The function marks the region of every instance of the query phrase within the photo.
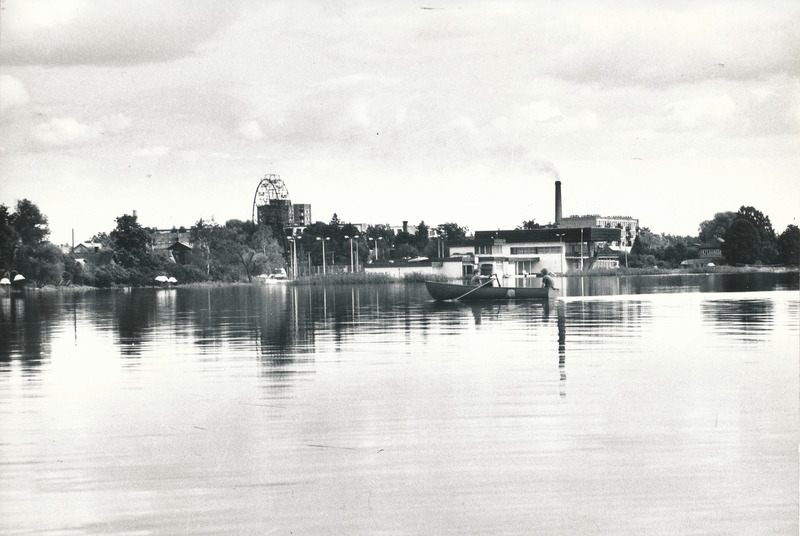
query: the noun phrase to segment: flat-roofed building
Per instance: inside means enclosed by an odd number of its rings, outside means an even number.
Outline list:
[[[503,278],[522,277],[538,274],[544,268],[556,273],[565,273],[571,270],[584,270],[591,269],[597,261],[600,254],[610,243],[619,240],[619,231],[615,228],[583,227],[579,228],[553,228],[526,230],[477,231],[474,238],[473,255],[473,270],[484,272],[491,271]]]
[[[575,215],[562,218],[559,227],[564,229],[571,228],[593,227],[619,229],[620,234],[618,238],[609,244],[612,248],[630,250],[638,233],[639,227],[639,220],[628,216],[604,216],[596,215]]]

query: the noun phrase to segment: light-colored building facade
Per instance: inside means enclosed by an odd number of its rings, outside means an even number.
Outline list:
[[[560,228],[580,228],[584,227],[615,228],[620,230],[620,237],[616,240],[609,244],[612,248],[630,251],[639,230],[639,220],[628,216],[614,216],[584,215],[578,216],[575,215],[561,218]]]
[[[583,228],[553,228],[526,230],[488,231],[475,232],[473,270],[479,270],[484,274],[490,270],[501,278],[518,278],[538,274],[543,269],[556,273],[565,273],[571,270],[588,270],[608,263],[599,263],[599,257],[606,247],[619,238],[619,231],[614,228],[581,227]]]

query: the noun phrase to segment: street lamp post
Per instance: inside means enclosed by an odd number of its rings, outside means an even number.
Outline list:
[[[355,242],[354,257],[355,265],[355,269],[357,272],[359,268],[358,249],[358,241],[360,237],[359,235],[355,235],[353,238],[357,241]],[[352,246],[352,238],[351,240],[351,248]]]
[[[373,240],[375,248],[375,260],[377,261],[379,257],[378,252],[378,242],[379,240],[383,240],[383,237],[379,237],[375,238],[368,237],[368,240]]]
[[[297,271],[296,248],[296,238],[293,236],[288,238],[292,245],[292,279],[297,279]]]
[[[564,253],[564,245],[563,241],[564,233],[558,233],[555,235],[559,237],[560,249],[560,251],[561,275],[563,276],[563,267]]]
[[[325,237],[324,239],[320,237],[316,237],[316,241],[317,240],[322,242],[322,246],[323,268],[323,275],[326,275],[326,264],[325,243],[326,241],[330,240],[330,237]]]
[[[353,239],[355,238],[359,238],[356,236],[352,237],[347,235],[344,236],[345,239],[349,239],[350,243],[350,255],[351,273],[354,273],[354,260]]]

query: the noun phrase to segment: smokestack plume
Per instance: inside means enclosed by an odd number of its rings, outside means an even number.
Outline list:
[[[562,204],[561,185],[561,181],[557,180],[555,183],[555,225],[560,226],[562,222]]]

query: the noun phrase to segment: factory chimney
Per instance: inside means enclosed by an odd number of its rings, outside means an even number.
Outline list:
[[[557,180],[555,183],[555,225],[560,227],[562,220],[562,206],[561,185],[561,181]]]

